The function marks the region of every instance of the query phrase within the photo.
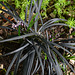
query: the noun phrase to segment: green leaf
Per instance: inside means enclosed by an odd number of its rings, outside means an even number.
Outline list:
[[[47,60],[47,56],[45,52],[45,60]]]
[[[20,6],[20,1],[16,0],[15,1],[16,8],[19,8]]]
[[[38,19],[35,21],[34,20],[38,13],[36,13],[30,22],[28,27],[27,30],[28,32],[29,30]]]
[[[67,59],[75,60],[75,55],[67,57]]]
[[[20,24],[18,30],[18,34],[20,37]]]
[[[14,72],[12,70],[11,75],[14,75]]]
[[[75,32],[73,32],[69,35],[75,35]]]
[[[21,19],[24,20],[25,18],[25,13],[23,9],[22,8],[20,15]]]
[[[50,41],[52,41],[52,38],[50,38]]]

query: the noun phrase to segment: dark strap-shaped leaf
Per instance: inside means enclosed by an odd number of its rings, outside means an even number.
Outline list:
[[[5,75],[8,75],[10,70],[14,63],[18,55],[18,53],[16,53],[13,58],[7,70]]]
[[[14,40],[23,39],[23,38],[35,35],[34,33],[28,33],[30,34],[26,34],[24,35],[18,36],[8,39],[0,41],[0,43],[10,41]]]
[[[73,68],[68,62],[61,54],[55,47],[54,49],[54,47],[51,43],[50,41],[46,41],[45,39],[40,39],[42,40],[49,45],[50,45],[50,46],[54,52],[56,52],[64,61],[71,69],[75,74],[75,72]]]
[[[38,32],[42,30],[40,29],[42,29],[47,26],[52,24],[53,23],[57,21],[68,21],[64,19],[55,18],[50,20],[49,20],[43,24],[44,25],[40,27],[38,31]]]
[[[42,25],[43,25],[43,21],[39,11],[39,9],[35,1],[35,0],[34,1],[34,2],[36,9],[37,10],[41,20]]]
[[[34,52],[29,55],[28,56],[24,61],[23,68],[23,75],[30,75],[33,62],[35,54],[35,52]]]
[[[6,2],[5,3],[14,11],[15,15],[19,17],[18,13],[17,13],[13,7]]]
[[[8,22],[12,24],[13,22],[6,18],[1,14],[0,15],[1,17],[8,21]]]
[[[2,28],[11,30],[16,31],[18,30],[14,29],[4,26],[0,26]]]
[[[57,69],[57,75],[63,75],[63,73],[60,67],[55,55],[53,51],[51,49],[51,53],[54,59],[56,64],[56,69],[57,67],[56,71]]]
[[[38,51],[38,49],[35,45],[34,47],[36,52],[38,56],[38,60],[39,59],[42,70],[42,75],[44,75],[44,66],[42,62],[42,60]]]
[[[0,56],[3,56],[10,55],[16,53],[20,51],[29,45],[29,43],[27,43],[27,44],[11,52],[7,53],[3,55]]]
[[[0,2],[11,14],[12,12],[1,0]]]
[[[19,65],[19,61],[23,51],[25,50],[23,49],[19,51],[18,50],[18,54],[17,59],[15,64],[14,75],[16,75],[18,70]],[[21,47],[24,45],[25,41],[21,44]]]

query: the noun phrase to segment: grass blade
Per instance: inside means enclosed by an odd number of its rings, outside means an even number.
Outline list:
[[[13,58],[7,70],[5,75],[8,75],[10,70],[16,59],[18,55],[18,53],[16,53]]]
[[[34,33],[29,33],[29,34],[18,36],[8,39],[0,41],[0,43],[10,41],[14,40],[23,39],[23,38],[35,35]]]
[[[50,20],[49,20],[43,24],[44,25],[40,27],[38,31],[38,32],[42,30],[40,29],[42,29],[47,26],[57,21],[61,21],[59,20],[64,21],[68,21],[64,19],[55,18]]]
[[[23,75],[30,75],[33,62],[35,53],[36,52],[32,53],[25,59],[23,67]],[[30,64],[30,62],[31,62],[31,63]]]
[[[63,56],[59,53],[57,49],[55,49],[50,43],[51,48],[61,57],[64,61],[71,69],[75,74],[75,72],[73,68]]]
[[[72,53],[63,47],[55,43],[51,43],[54,45],[62,49],[68,53],[72,55]]]
[[[8,21],[8,22],[12,24],[13,22],[6,18],[1,14],[0,15],[1,17]]]
[[[39,59],[42,70],[42,75],[44,75],[44,66],[41,59],[40,55],[38,51],[38,49],[35,45],[34,47],[36,52],[38,56],[38,60]]]
[[[19,15],[18,14],[12,6],[5,2],[10,8],[14,11],[15,15],[19,17]]]
[[[57,71],[57,75],[63,75],[62,71],[59,65],[55,55],[53,51],[51,49],[51,54],[52,54],[56,64]]]
[[[28,24],[29,24],[32,16],[31,12],[32,6],[32,1],[34,0],[31,0],[29,12],[29,17]]]
[[[39,15],[41,20],[41,24],[43,25],[43,21],[39,11],[39,9],[35,1],[35,0],[34,1],[34,3]]]
[[[68,62],[59,52],[55,47],[54,49],[54,47],[51,43],[50,41],[46,41],[45,39],[40,39],[42,40],[49,45],[50,45],[50,46],[54,52],[60,56],[64,61],[71,69],[75,74],[75,72],[73,68]]]
[[[31,75],[33,75],[35,73],[38,66],[38,58],[37,58],[35,67]]]
[[[29,55],[34,52],[36,51],[34,50],[28,52],[20,59],[19,63],[20,63],[28,57],[28,55]]]
[[[20,51],[29,45],[29,43],[27,43],[27,44],[11,52],[7,53],[3,55],[0,56],[3,56],[10,55]]]

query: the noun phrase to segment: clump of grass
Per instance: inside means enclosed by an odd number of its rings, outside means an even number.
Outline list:
[[[65,48],[63,47],[72,48],[70,49],[75,49],[75,47],[72,46],[75,45],[75,43],[69,43],[68,41],[74,41],[75,41],[75,38],[71,39],[61,40],[56,42],[56,43],[52,41],[49,41],[49,35],[46,29],[48,28],[52,28],[50,27],[58,25],[69,26],[63,23],[55,23],[55,22],[60,20],[63,21],[68,21],[64,19],[55,18],[48,21],[44,23],[43,22],[42,18],[40,14],[40,9],[42,2],[42,0],[37,0],[40,2],[38,3],[37,1],[33,0],[31,0],[30,4],[29,17],[27,22],[27,9],[25,12],[25,20],[22,20],[18,15],[12,6],[10,6],[7,2],[6,5],[2,4],[4,3],[0,1],[0,5],[1,3],[7,10],[7,11],[3,9],[0,8],[0,10],[1,10],[6,13],[10,14],[14,19],[16,23],[16,24],[15,23],[11,21],[6,18],[1,14],[0,15],[2,17],[11,23],[11,25],[13,25],[21,25],[17,23],[21,22],[22,23],[24,27],[19,29],[21,30],[20,31],[23,30],[23,34],[19,34],[19,36],[14,37],[0,41],[0,43],[11,41],[22,39],[23,39],[23,41],[21,45],[18,49],[14,50],[11,52],[7,53],[1,56],[5,56],[9,55],[14,54],[14,56],[7,70],[6,75],[8,75],[11,69],[11,68],[14,64],[15,63],[14,75],[17,75],[17,73],[19,66],[21,63],[22,62],[23,62],[22,66],[23,64],[21,75],[32,75],[37,72],[41,67],[41,74],[43,75],[45,74],[45,70],[43,70],[47,67],[44,65],[47,65],[48,69],[48,75],[52,74],[52,75],[56,74],[59,75],[63,75],[63,73],[61,67],[59,65],[58,60],[59,62],[58,57],[56,60],[56,56],[60,57],[64,62],[64,63],[68,65],[75,74],[75,72],[73,68],[69,63],[58,50],[56,47],[60,48],[72,56],[72,53],[68,50]],[[12,28],[1,26],[0,27],[8,29],[12,29],[13,31],[17,30],[16,31],[20,33],[22,32],[19,32],[19,30],[18,30]],[[41,22],[42,25],[41,25],[39,29],[38,28],[38,18],[40,18]],[[33,19],[34,19],[34,23],[33,20],[31,22],[31,19],[33,15],[34,11],[36,11],[35,14],[37,14]],[[26,29],[24,28],[28,28],[28,31],[27,32],[22,29]],[[43,59],[43,55],[42,50],[44,53],[44,57]],[[34,6],[32,6],[32,4],[34,1]],[[44,36],[44,32],[46,31],[46,33]],[[66,43],[64,43],[64,41],[66,41],[68,42]],[[11,9],[11,10],[8,8],[9,6]],[[28,6],[27,7],[28,9]],[[17,27],[18,29],[18,26]]]

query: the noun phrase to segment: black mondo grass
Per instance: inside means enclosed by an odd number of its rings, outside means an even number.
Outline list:
[[[34,11],[35,11],[35,14],[38,13],[35,17],[35,21],[32,27],[31,25],[28,32],[24,31],[23,34],[18,36],[3,40],[0,41],[0,43],[11,41],[22,39],[23,39],[23,41],[20,47],[17,49],[13,51],[0,56],[0,57],[3,56],[14,54],[14,56],[6,72],[6,75],[8,75],[11,69],[15,62],[14,75],[17,75],[18,69],[21,62],[23,62],[23,66],[21,71],[21,75],[33,75],[37,73],[38,73],[39,70],[41,70],[41,75],[45,75],[45,70],[47,67],[47,75],[63,75],[63,73],[62,69],[59,64],[60,62],[59,63],[58,58],[59,56],[61,60],[62,58],[62,63],[64,63],[69,66],[71,70],[75,73],[74,69],[58,50],[57,47],[60,48],[72,56],[72,54],[68,49],[67,51],[66,47],[68,48],[75,49],[75,47],[72,45],[75,45],[75,43],[69,43],[69,41],[75,41],[75,38],[71,39],[62,40],[55,42],[49,41],[49,35],[47,29],[48,27],[49,29],[53,26],[58,26],[60,25],[65,26],[69,26],[63,23],[55,23],[55,22],[60,20],[61,21],[68,21],[64,19],[55,18],[48,21],[44,23],[43,22],[40,12],[42,1],[43,0],[36,0],[38,1],[32,0],[31,0],[29,12],[29,17],[27,22],[27,12],[28,12],[27,10],[28,6],[26,7],[25,16],[25,21],[24,21],[19,17],[17,13],[12,6],[11,6],[7,3],[5,1],[5,5],[4,3],[0,1],[0,5],[1,4],[7,9],[5,10],[1,8],[0,9],[2,11],[12,16],[14,19],[16,23],[13,22],[4,17],[1,13],[0,16],[7,20],[12,25],[14,25],[14,28],[11,26],[11,28],[8,27],[2,26],[0,26],[1,28],[5,28],[10,30],[11,29],[14,31],[16,30],[18,33],[18,30],[14,29],[17,28],[18,28],[18,26],[23,24],[24,27],[28,28],[30,24]],[[41,22],[42,25],[39,27],[38,21],[37,19],[40,18]],[[34,1],[34,6],[32,6],[32,4]],[[65,43],[62,41],[67,41],[67,43]],[[46,36],[46,38],[44,35],[44,31]],[[44,58],[46,57],[47,59]],[[38,26],[39,28],[38,30]],[[9,7],[11,8],[8,8]]]

